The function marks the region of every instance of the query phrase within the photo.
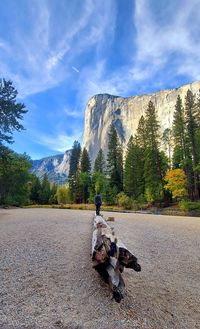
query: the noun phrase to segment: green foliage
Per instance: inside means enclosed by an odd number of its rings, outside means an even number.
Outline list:
[[[80,172],[79,175],[79,180],[78,178],[79,186],[79,191],[77,201],[80,203],[87,203],[89,198],[89,189],[91,181],[90,175],[89,172]]]
[[[160,127],[157,118],[155,108],[152,102],[150,101],[147,108],[145,120],[146,124],[146,142],[144,156],[145,156],[144,167],[145,191],[145,195],[148,202],[153,203],[156,201],[161,200],[163,196],[163,191],[162,168],[162,159],[159,151],[160,141],[160,133],[159,129]]]
[[[72,202],[76,202],[77,198],[78,188],[78,169],[80,159],[81,151],[81,147],[79,142],[77,141],[75,141],[73,145],[70,159],[69,172],[69,181],[70,197]]]
[[[80,160],[81,151],[81,147],[79,142],[78,141],[74,141],[74,143],[72,149],[70,160],[69,169],[69,178],[70,178],[75,175],[78,169],[79,160]]]
[[[102,149],[100,149],[97,155],[94,165],[94,172],[98,172],[102,174],[106,173],[105,172],[105,162],[104,155]]]
[[[187,149],[186,134],[186,130],[184,114],[184,110],[180,96],[178,95],[175,107],[172,131],[175,147],[176,148],[178,153],[175,158],[176,160],[176,166],[174,165],[176,168],[180,166],[182,162],[187,156]]]
[[[88,152],[86,149],[87,148],[84,148],[81,155],[80,164],[80,172],[84,173],[87,172],[89,173],[91,169],[91,163]]]
[[[30,158],[26,154],[20,155],[14,152],[8,148],[0,144],[0,204],[17,205],[21,205],[25,204],[29,202],[29,184],[31,177],[29,172],[31,165]]]
[[[13,131],[19,131],[25,128],[23,126],[19,121],[23,119],[23,115],[28,111],[26,110],[25,109],[25,105],[22,103],[17,102],[16,99],[18,93],[16,89],[13,87],[11,80],[7,81],[4,79],[0,79],[0,144],[2,144],[2,142],[13,143],[13,139],[11,135],[13,134]]]
[[[200,201],[195,202],[187,201],[180,201],[179,204],[179,208],[183,211],[187,211],[185,212],[192,211],[200,211]]]
[[[108,144],[107,165],[107,170],[109,178],[109,181],[111,188],[115,188],[116,191],[119,192],[123,189],[123,155],[122,148],[119,142],[119,140],[116,129],[115,130],[114,124],[111,124],[110,129],[108,135]]]
[[[49,204],[57,204],[57,191],[58,187],[56,183],[53,183],[50,189],[50,193]]]
[[[111,187],[110,183],[107,181],[106,180],[102,194],[102,198],[103,202],[107,205],[111,205],[115,204],[116,197],[117,193],[117,189],[116,186]]]
[[[39,192],[39,202],[42,204],[48,204],[49,202],[49,201],[51,194],[50,183],[48,179],[48,178],[46,173],[43,177],[42,183],[41,184],[41,188]]]
[[[57,188],[57,190],[56,197],[57,195],[57,200],[58,204],[65,204],[70,203],[71,199],[70,198],[70,192],[69,187],[68,187],[64,185]]]
[[[40,203],[41,184],[39,178],[37,176],[33,175],[32,175],[30,183],[30,199],[32,203],[36,203],[36,204]]]
[[[141,194],[144,193],[144,162],[143,151],[141,147],[137,144],[135,142],[132,136],[131,136],[128,143],[127,148],[125,163],[124,170],[124,189],[127,195],[131,197],[136,198]]]
[[[105,184],[106,180],[105,175],[99,172],[94,172],[92,176],[91,183],[89,189],[89,202],[93,203],[94,202],[94,198],[97,193],[102,193],[102,192],[104,189]]]
[[[132,209],[133,203],[131,198],[127,196],[124,192],[119,192],[121,193],[117,194],[116,199],[117,204],[121,207],[123,207],[123,208],[128,210]]]

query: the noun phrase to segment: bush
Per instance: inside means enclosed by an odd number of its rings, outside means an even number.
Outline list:
[[[197,210],[200,211],[200,201],[196,202],[186,201],[183,201],[179,202],[179,208],[183,211],[187,211],[185,212]]]
[[[128,210],[132,209],[132,199],[128,197],[125,193],[122,192],[118,194],[116,198],[117,203],[120,207],[124,207],[123,208]]]
[[[63,185],[63,186],[58,187],[56,195],[57,195],[57,198],[58,204],[65,204],[69,202],[70,200],[70,195],[69,188]]]

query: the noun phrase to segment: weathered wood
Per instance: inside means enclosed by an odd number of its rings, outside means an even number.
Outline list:
[[[119,303],[123,297],[124,299],[124,289],[125,285],[121,274],[125,267],[134,269],[136,271],[140,271],[141,269],[140,265],[137,263],[137,259],[125,246],[121,241],[116,238],[114,231],[107,223],[102,216],[94,216],[94,228],[92,240],[92,264],[93,266],[110,286],[113,293],[113,298]]]

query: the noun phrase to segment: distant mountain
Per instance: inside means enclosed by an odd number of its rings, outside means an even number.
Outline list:
[[[61,154],[53,156],[46,157],[39,160],[32,160],[32,173],[34,173],[40,179],[42,179],[45,173],[46,173],[50,182],[54,182],[59,184],[61,185],[65,183],[68,177],[69,169],[69,165],[71,153],[71,150],[67,150],[64,154]]]

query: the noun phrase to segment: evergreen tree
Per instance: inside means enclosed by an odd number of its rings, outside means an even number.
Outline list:
[[[97,155],[94,165],[94,172],[98,172],[102,174],[105,173],[105,162],[104,155],[102,149],[100,149]]]
[[[41,184],[39,179],[36,175],[32,175],[32,177],[30,185],[30,199],[32,202],[37,204],[40,203]]]
[[[78,177],[78,186],[79,190],[78,197],[78,201],[81,202],[87,203],[89,198],[89,190],[91,181],[90,174],[91,166],[91,162],[89,156],[88,151],[84,148],[81,155],[80,164],[80,171]]]
[[[91,168],[91,163],[88,152],[86,149],[87,148],[84,148],[81,155],[80,164],[80,172],[90,172]]]
[[[70,195],[72,202],[76,202],[77,198],[78,182],[78,168],[80,159],[81,151],[81,147],[79,142],[77,141],[75,141],[73,145],[70,159],[69,172],[69,177],[68,175],[69,183],[69,187]]]
[[[57,204],[57,191],[58,187],[56,183],[54,182],[53,182],[50,189],[50,194],[49,203],[52,204]]]
[[[197,147],[197,142],[196,138],[197,134],[197,130],[198,126],[196,120],[196,110],[195,101],[193,93],[189,90],[188,89],[185,99],[185,108],[186,126],[188,139],[188,143],[192,161],[192,166],[191,170],[192,174],[192,186],[194,200],[199,198],[199,178],[197,173],[195,169],[198,164]]]
[[[143,151],[145,150],[146,140],[146,130],[145,119],[143,115],[142,115],[139,121],[137,130],[135,138],[136,142],[136,143]]]
[[[108,134],[108,144],[107,165],[107,169],[109,177],[109,181],[111,188],[114,188],[117,192],[117,193],[123,190],[123,155],[122,148],[119,142],[119,140],[116,129],[115,130],[114,124],[111,124],[109,133]]]
[[[16,153],[8,148],[0,144],[0,204],[17,205],[21,205],[26,204],[29,200],[29,183],[31,178],[30,171],[31,165],[30,158],[26,154],[20,155]]]
[[[124,171],[124,189],[127,195],[134,198],[135,199],[140,195],[144,194],[144,181],[143,177],[144,173],[143,168],[144,168],[143,153],[140,147],[137,145],[132,136],[131,136],[127,145],[127,149],[125,162]]]
[[[22,103],[17,102],[16,99],[18,93],[17,91],[13,86],[11,81],[7,81],[4,79],[0,79],[0,144],[2,144],[2,142],[13,143],[13,139],[11,135],[12,135],[14,130],[19,131],[25,128],[23,126],[19,121],[23,119],[23,116],[27,111],[24,104]]]
[[[49,203],[50,195],[51,197],[50,183],[48,179],[47,175],[46,173],[43,177],[43,179],[41,185],[40,196],[39,194],[40,199],[40,203],[43,204],[47,204]]]
[[[69,170],[69,178],[70,178],[75,175],[78,169],[79,162],[81,153],[81,147],[79,142],[77,141],[75,141],[73,145],[70,159]]]
[[[158,123],[155,109],[154,104],[150,101],[147,108],[145,120],[146,126],[146,130],[145,135],[146,133],[145,157],[144,169],[145,187],[145,192],[148,202],[154,202],[160,200],[163,196],[163,188],[162,171],[161,166],[162,168],[162,163],[159,151],[160,142],[159,123]]]
[[[184,114],[184,110],[180,96],[178,95],[175,107],[172,131],[174,142],[174,152],[177,159],[178,160],[179,158],[179,163],[176,163],[176,166],[172,165],[175,167],[183,166],[185,161],[188,155],[187,144],[186,134],[186,130]]]

